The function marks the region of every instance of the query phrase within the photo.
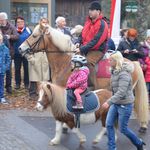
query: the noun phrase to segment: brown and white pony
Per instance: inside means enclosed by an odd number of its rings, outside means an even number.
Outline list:
[[[53,145],[59,144],[61,139],[62,129],[63,123],[66,123],[68,127],[70,127],[71,130],[72,128],[80,140],[80,144],[86,142],[86,136],[81,133],[79,129],[80,128],[75,128],[75,115],[72,113],[67,112],[66,103],[67,103],[66,96],[66,92],[65,88],[51,83],[49,82],[41,82],[41,84],[39,90],[39,96],[38,101],[36,105],[36,109],[40,111],[44,109],[43,108],[48,106],[49,105],[50,105],[52,113],[56,121],[55,137],[50,141],[50,144]],[[99,100],[100,105],[99,109],[94,112],[87,113],[83,114],[80,115],[80,119],[81,125],[86,124],[92,124],[98,121],[99,120],[101,120],[102,126],[102,127],[99,133],[98,133],[93,141],[93,144],[97,144],[102,138],[106,130],[105,125],[105,121],[107,113],[108,110],[102,110],[101,106],[107,99],[111,97],[111,92],[106,89],[99,89],[101,90],[93,91],[97,96]]]
[[[37,25],[39,26],[36,26],[32,34],[19,48],[22,55],[25,56],[31,53],[35,53],[39,51],[46,51],[48,59],[51,69],[51,74],[52,82],[55,84],[65,87],[67,79],[71,72],[70,67],[71,69],[71,58],[73,54],[74,47],[75,47],[71,40],[69,36],[65,35],[64,34],[49,26],[46,27],[48,28],[41,27],[41,25]],[[148,123],[149,119],[149,110],[148,95],[144,78],[142,70],[139,63],[137,62],[131,62],[134,66],[134,71],[132,74],[133,84],[133,88],[135,92],[135,110],[140,123],[141,128],[147,128]],[[98,85],[97,89],[109,89],[110,87],[110,79],[108,78],[97,78],[97,81]]]

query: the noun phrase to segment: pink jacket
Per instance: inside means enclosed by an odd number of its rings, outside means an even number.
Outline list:
[[[87,83],[88,79],[89,71],[88,67],[84,67],[86,66],[79,68],[79,70],[77,70],[73,71],[73,72],[68,79],[67,84],[67,88],[72,88],[77,89],[75,88],[80,88],[84,90],[87,88],[88,84]]]
[[[145,80],[146,82],[150,82],[150,57],[146,57],[145,62],[145,63],[147,66],[145,72]]]

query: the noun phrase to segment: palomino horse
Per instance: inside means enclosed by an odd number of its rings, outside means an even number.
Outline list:
[[[64,34],[49,26],[45,28],[40,25],[39,25],[37,26],[36,26],[32,34],[20,47],[20,52],[23,56],[27,56],[31,53],[35,53],[41,51],[46,51],[48,59],[51,69],[51,76],[52,82],[56,84],[61,86],[65,86],[69,75],[70,75],[71,71],[71,58],[73,54],[74,47],[75,47],[72,43],[70,37]],[[148,121],[149,120],[148,95],[144,78],[142,70],[139,63],[137,62],[131,62],[134,66],[134,71],[132,74],[133,84],[133,88],[135,92],[135,110],[140,123],[141,128],[143,128],[147,129]],[[108,78],[97,78],[97,81],[98,85],[97,89],[109,89],[110,87],[110,79]]]
[[[65,123],[72,129],[74,129],[74,134],[75,132],[79,139],[81,144],[85,142],[86,141],[86,137],[80,132],[79,128],[75,128],[75,117],[73,113],[71,113],[67,112],[66,102],[67,104],[66,97],[66,92],[65,88],[51,83],[49,82],[41,82],[41,84],[39,90],[39,98],[36,107],[39,110],[43,110],[43,107],[47,107],[49,103],[51,109],[56,122],[55,136],[50,142],[51,145],[55,145],[60,143],[62,131],[62,127],[63,123]],[[102,127],[101,131],[98,133],[93,141],[93,144],[97,144],[102,138],[106,130],[105,125],[105,121],[107,113],[107,110],[104,110],[100,107],[94,112],[91,112],[83,114],[80,115],[80,122],[86,124],[92,124],[101,119]],[[101,89],[93,92],[97,95],[97,96],[99,100],[100,106],[104,103],[107,99],[111,97],[111,92],[106,89]]]

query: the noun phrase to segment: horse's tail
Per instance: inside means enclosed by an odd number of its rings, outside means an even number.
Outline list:
[[[141,128],[142,126],[144,127],[145,125],[145,128],[148,124],[149,118],[149,107],[148,98],[148,94],[145,81],[144,77],[143,72],[139,63],[137,62],[135,62],[135,64],[138,74],[138,80],[136,85],[134,89],[135,89],[135,112],[137,113],[137,117],[139,120],[141,124]]]

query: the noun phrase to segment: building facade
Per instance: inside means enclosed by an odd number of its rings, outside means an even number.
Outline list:
[[[38,22],[41,17],[45,17],[49,19],[50,23],[54,28],[55,24],[55,18],[58,16],[63,16],[66,18],[68,26],[72,27],[78,24],[84,25],[83,24],[84,22],[88,13],[88,11],[89,3],[93,0],[0,0],[0,11],[4,11],[8,13],[9,19],[14,23],[15,18],[18,16],[22,16],[25,18],[26,22],[29,26],[34,27]],[[134,27],[136,23],[136,15],[138,7],[137,6],[137,1],[139,0],[122,0],[121,13],[121,28]],[[111,0],[99,0],[99,2],[101,2],[103,14],[109,19],[110,13]],[[150,28],[150,20],[148,20],[148,28]],[[149,3],[148,12],[149,14],[150,12],[150,5]]]

